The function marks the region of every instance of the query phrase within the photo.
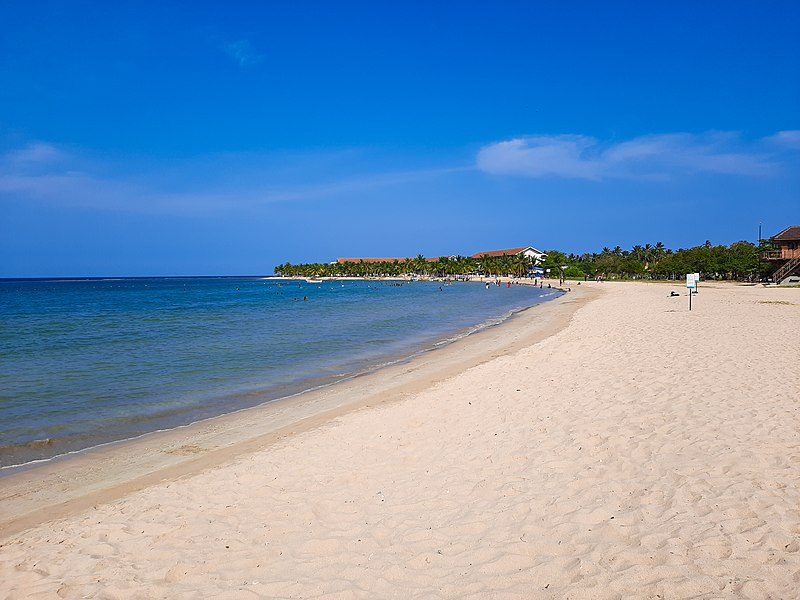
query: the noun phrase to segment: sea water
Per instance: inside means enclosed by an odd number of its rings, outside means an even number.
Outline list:
[[[513,312],[554,297],[554,290],[518,285],[509,288],[465,282],[448,285],[435,282],[327,281],[322,283],[254,278],[184,278],[0,281],[0,466],[8,467],[188,423],[314,388],[409,356],[503,319]]]

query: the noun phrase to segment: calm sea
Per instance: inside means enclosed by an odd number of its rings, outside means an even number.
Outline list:
[[[482,284],[413,282],[397,286],[384,282],[350,281],[315,284],[252,278],[157,278],[72,281],[0,281],[0,466],[14,465],[183,424],[303,391],[413,354],[506,317],[514,311],[555,297],[554,291],[523,286],[485,288]]]

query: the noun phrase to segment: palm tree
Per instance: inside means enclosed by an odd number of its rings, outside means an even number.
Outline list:
[[[425,274],[427,267],[427,262],[422,254],[418,254],[416,258],[413,261],[413,272],[420,274]]]
[[[514,269],[514,274],[519,277],[522,277],[528,274],[528,272],[531,266],[531,258],[523,254],[520,254],[515,257],[513,261]]]

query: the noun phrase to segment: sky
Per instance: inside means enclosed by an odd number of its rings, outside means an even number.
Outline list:
[[[270,274],[277,263],[333,260],[338,256],[439,256],[527,245],[576,253],[660,241],[673,248],[756,239],[760,222],[767,237],[800,220],[800,2],[305,2],[0,2],[0,277]]]

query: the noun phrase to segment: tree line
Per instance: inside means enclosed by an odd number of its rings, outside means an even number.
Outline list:
[[[714,245],[707,241],[702,245],[674,250],[666,248],[663,243],[637,245],[627,251],[618,246],[612,249],[605,247],[599,253],[568,254],[554,250],[548,253],[543,265],[551,269],[566,265],[566,276],[573,278],[588,276],[615,279],[682,279],[686,273],[699,272],[703,279],[758,280],[767,277],[774,269],[774,265],[761,260],[761,254],[769,248],[767,243],[756,245],[747,241],[741,241],[728,245]]]
[[[557,277],[565,265],[564,275],[572,279],[594,278],[613,279],[682,279],[686,273],[699,272],[704,279],[758,280],[769,275],[775,266],[760,260],[761,253],[769,248],[765,242],[759,246],[743,240],[729,245],[713,245],[707,240],[704,245],[674,250],[666,248],[663,243],[636,245],[628,250],[617,246],[613,249],[606,247],[599,252],[576,254],[552,250],[548,251],[545,258],[536,265],[549,272],[551,277]],[[477,259],[461,256],[427,259],[420,254],[414,258],[381,262],[354,261],[338,263],[281,264],[274,268],[278,275],[306,277],[366,277],[410,275],[448,277],[482,274],[492,276],[527,276],[534,265],[528,257],[512,255],[488,256]]]
[[[412,275],[446,277],[473,275],[480,273],[495,276],[511,275],[520,277],[526,276],[534,265],[529,257],[513,255],[494,256],[477,259],[463,256],[443,257],[428,259],[420,254],[414,258],[378,262],[370,261],[352,261],[331,263],[283,264],[275,266],[275,273],[284,276],[313,277],[356,277]]]

